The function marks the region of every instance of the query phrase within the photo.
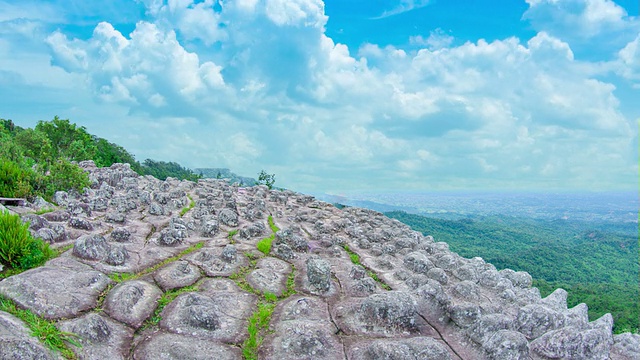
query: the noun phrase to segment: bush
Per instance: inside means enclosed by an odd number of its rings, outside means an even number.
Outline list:
[[[13,215],[8,212],[2,211],[0,214],[0,261],[5,265],[13,269],[26,270],[43,264],[45,261],[54,256],[54,251],[50,248],[48,244],[39,239],[34,239],[30,234],[28,230],[28,224],[23,223],[18,215]]]
[[[0,159],[0,196],[7,197],[16,197],[20,198],[30,196],[33,190],[32,183],[35,178],[35,173],[30,169],[21,167],[20,165],[10,160]]]

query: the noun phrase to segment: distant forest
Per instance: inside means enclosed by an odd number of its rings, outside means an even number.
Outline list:
[[[386,213],[389,217],[394,218],[427,235],[431,235],[438,241],[448,242],[451,250],[465,257],[479,256],[499,269],[509,268],[530,273],[534,279],[534,286],[539,288],[543,297],[549,294],[557,288],[568,290],[568,306],[572,307],[583,302],[588,305],[590,319],[594,320],[607,313],[611,313],[615,321],[614,332],[619,333],[630,331],[637,333],[639,328],[639,310],[640,304],[637,224],[593,223],[574,221],[556,221],[503,217],[473,217],[456,220],[445,220],[395,211]]]
[[[90,184],[86,173],[73,163],[85,160],[93,160],[98,167],[107,167],[115,163],[129,163],[134,171],[141,175],[151,175],[162,180],[171,177],[196,181],[201,176],[175,162],[167,162],[148,159],[140,163],[124,148],[87,132],[86,128],[72,123],[68,120],[55,117],[50,121],[39,121],[34,129],[21,127],[14,124],[12,120],[0,119],[0,195],[6,197],[34,198],[39,195],[50,201],[55,191],[74,189],[79,191]]]

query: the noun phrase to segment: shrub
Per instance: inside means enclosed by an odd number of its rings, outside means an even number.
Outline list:
[[[48,244],[39,239],[34,239],[30,234],[28,230],[28,224],[23,223],[18,215],[14,215],[4,211],[0,215],[0,261],[10,268],[24,270],[38,266],[42,264],[48,259],[54,256],[54,251],[50,248]]]

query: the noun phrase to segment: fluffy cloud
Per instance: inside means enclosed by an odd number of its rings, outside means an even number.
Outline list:
[[[56,71],[73,79],[79,91],[92,95],[99,109],[110,109],[89,128],[145,157],[177,161],[191,167],[226,166],[244,174],[253,174],[262,168],[277,173],[282,185],[300,189],[355,189],[373,181],[383,187],[423,188],[429,186],[568,187],[600,188],[635,185],[633,135],[630,119],[621,112],[615,85],[603,75],[614,74],[638,83],[638,34],[621,44],[611,62],[596,65],[578,56],[571,41],[540,20],[542,10],[577,3],[568,1],[529,1],[528,19],[542,28],[532,39],[509,38],[490,42],[480,40],[452,47],[452,38],[438,28],[425,37],[416,34],[408,49],[366,43],[355,51],[325,35],[327,20],[321,0],[246,0],[227,2],[180,0],[145,0],[148,17],[138,23],[129,35],[110,22],[100,22],[89,37],[80,38],[58,29],[45,36]],[[598,25],[603,33],[613,22],[628,31],[631,21],[611,2],[590,0],[558,14],[571,24]],[[404,1],[399,6],[406,10],[429,3]],[[24,81],[7,75],[0,83]],[[591,5],[604,7],[596,17]],[[3,56],[2,69],[8,69],[8,60]]]
[[[584,47],[593,51],[595,47],[601,47],[610,51],[630,41],[640,30],[640,18],[629,16],[623,8],[611,0],[526,0],[530,8],[523,14],[523,19],[529,20],[537,31],[545,31],[554,36],[560,37],[576,47]]]

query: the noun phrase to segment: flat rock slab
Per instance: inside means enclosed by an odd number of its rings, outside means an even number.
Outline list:
[[[327,305],[322,299],[311,296],[293,296],[283,302],[275,309],[270,328],[275,332],[266,338],[259,355],[260,359],[310,359],[344,359],[345,357],[342,344],[336,335],[337,329],[332,323]]]
[[[75,334],[82,347],[71,347],[79,358],[84,359],[111,359],[116,360],[128,358],[129,351],[133,337],[134,330],[103,315],[96,313],[90,313],[81,317],[72,320],[60,322],[58,326],[61,331]]]
[[[153,276],[157,284],[165,291],[189,286],[195,283],[202,275],[198,267],[186,261],[180,260],[171,263],[155,272]]]
[[[162,296],[162,292],[158,287],[143,280],[132,280],[120,284],[112,289],[105,300],[104,311],[113,318],[135,328],[140,327],[145,320],[151,315],[157,306],[158,299]]]
[[[224,247],[206,247],[187,256],[186,259],[195,265],[199,266],[204,271],[206,275],[211,277],[218,276],[229,276],[238,270],[238,268],[248,265],[248,261],[244,255],[239,254],[233,259],[224,258],[223,253]]]
[[[333,317],[342,331],[348,335],[362,335],[388,337],[418,335],[437,336],[437,332],[418,315],[417,308],[417,303],[413,296],[406,292],[398,291],[390,291],[384,293],[374,294],[364,298],[358,298],[344,301],[335,305],[333,309]]]
[[[15,276],[10,277],[0,282],[0,293],[14,301],[21,307],[26,308],[47,319],[71,318],[87,310],[94,308],[97,304],[97,299],[100,294],[112,281],[103,273],[91,270],[72,270],[68,268],[60,268],[47,266],[30,270]]]
[[[380,339],[357,341],[351,344],[347,348],[347,352],[349,360],[366,360],[389,359],[418,360],[445,360],[458,359],[457,355],[453,358],[450,354],[450,349],[442,342],[429,337],[416,337],[404,339]]]
[[[172,333],[160,332],[139,344],[134,351],[133,359],[138,360],[208,360],[212,359],[219,360],[238,360],[243,358],[239,348],[223,344],[214,340],[205,339]]]
[[[247,336],[247,319],[252,313],[257,299],[255,295],[240,292],[216,291],[209,291],[205,293],[199,292],[183,293],[163,309],[160,327],[174,333],[185,334],[212,339],[228,343],[241,343]]]
[[[15,360],[29,359],[40,360],[50,360],[55,359],[51,352],[40,343],[37,338],[31,336],[30,331],[22,321],[14,316],[6,312],[0,311],[0,359]]]

